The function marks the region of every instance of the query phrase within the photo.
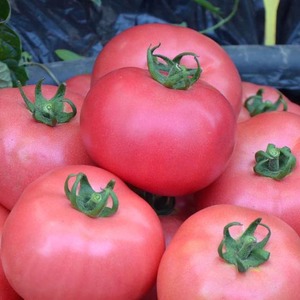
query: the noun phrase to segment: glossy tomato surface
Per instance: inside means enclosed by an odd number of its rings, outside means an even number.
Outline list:
[[[158,273],[157,284],[158,300],[184,300],[188,299],[211,300],[242,300],[262,299],[266,300],[281,299],[298,300],[300,289],[298,281],[290,278],[298,278],[300,274],[300,239],[296,232],[279,218],[254,210],[231,205],[215,205],[195,213],[182,224],[162,257]],[[264,249],[270,253],[269,259],[258,267],[250,267],[245,273],[240,273],[234,265],[228,263],[218,255],[218,248],[223,238],[223,228],[230,222],[240,222],[242,226],[235,226],[229,231],[235,240],[256,218],[262,218],[261,223],[266,224],[271,229],[271,236]],[[263,226],[258,226],[255,232],[257,243],[265,238],[267,231]]]
[[[300,123],[300,116],[293,113],[285,112],[268,112],[256,116],[244,122],[239,123],[238,128],[237,143],[231,160],[228,166],[222,175],[213,183],[208,187],[196,193],[198,209],[215,204],[225,203],[234,204],[259,210],[276,215],[284,220],[289,224],[300,234],[300,223],[299,219],[300,209],[299,195],[300,191],[300,141],[299,137]],[[265,151],[269,142],[280,148],[285,146],[289,147],[292,153],[296,158],[296,165],[289,175],[280,180],[277,180],[256,174],[253,169],[255,165],[255,153],[261,150]]]
[[[147,70],[133,67],[126,67],[111,72],[102,77],[91,89],[85,100],[82,108],[80,126],[83,143],[88,153],[95,163],[119,176],[125,181],[140,189],[159,195],[175,196],[190,194],[209,184],[217,178],[224,170],[232,153],[235,144],[236,126],[236,120],[231,106],[220,92],[200,79],[187,90],[179,90],[167,88],[156,81],[150,76]]]
[[[300,115],[300,106],[297,104],[293,102],[284,95],[277,89],[271,86],[261,85],[249,82],[242,81],[242,99],[243,105],[240,112],[238,119],[238,122],[244,121],[249,119],[251,117],[249,112],[244,105],[244,104],[248,98],[253,96],[257,93],[259,89],[263,89],[262,98],[262,102],[269,101],[275,103],[279,98],[281,94],[283,99],[286,102],[287,106],[287,110],[288,112],[292,112]],[[281,111],[283,110],[283,106],[282,104],[278,107],[277,111]]]
[[[211,39],[195,30],[186,27],[169,24],[155,24],[151,23],[134,26],[124,31],[117,35],[108,42],[101,51],[95,61],[92,73],[92,86],[96,83],[99,78],[111,71],[126,66],[131,66],[143,68],[147,68],[147,48],[162,44],[156,52],[172,59],[180,53],[185,52],[192,52],[198,55],[199,60],[202,70],[201,79],[215,87],[229,100],[237,116],[241,108],[241,80],[237,69],[230,57],[221,46]],[[196,67],[194,57],[187,57],[182,59],[182,63],[189,67]]]
[[[66,97],[76,105],[77,109],[77,115],[67,123],[57,125],[53,127],[43,124],[34,120],[31,113],[26,107],[18,88],[7,88],[1,89],[0,98],[0,163],[1,167],[0,172],[0,188],[1,192],[0,199],[0,203],[10,210],[14,206],[25,187],[31,182],[45,172],[54,167],[70,164],[88,164],[92,163],[83,146],[80,135],[79,126],[79,117],[83,101],[83,97],[71,92],[66,92]],[[57,90],[57,86],[47,85],[42,85],[42,91],[43,95],[47,100],[54,96]],[[22,88],[30,101],[35,102],[35,85],[29,85]]]
[[[20,199],[11,212],[3,229],[2,250],[2,258],[4,271],[9,281],[16,291],[25,299],[62,299],[66,300],[107,299],[141,299],[154,284],[160,259],[164,249],[164,240],[160,221],[151,207],[114,175],[97,167],[77,165],[54,169],[40,177],[27,187]],[[85,173],[93,189],[100,192],[112,178],[116,181],[114,190],[119,200],[119,207],[116,213],[110,217],[91,218],[72,207],[64,192],[65,180],[69,174],[77,174],[81,172]]]

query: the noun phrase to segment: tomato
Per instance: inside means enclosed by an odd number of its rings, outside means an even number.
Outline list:
[[[196,193],[196,207],[201,208],[222,203],[233,204],[256,209],[268,213],[273,214],[281,218],[290,225],[300,234],[300,222],[299,220],[300,208],[299,196],[300,192],[300,169],[299,165],[300,157],[300,142],[299,138],[300,116],[293,113],[275,111],[261,114],[238,124],[237,144],[232,157],[228,166],[221,176],[213,183],[208,187]],[[256,165],[256,152],[267,151],[269,143],[275,145],[277,149],[269,148],[268,154],[263,156],[258,156],[259,160]],[[256,173],[254,170],[255,165],[260,166],[267,172],[262,176],[256,166]],[[272,174],[280,175],[277,180],[267,176]],[[288,151],[283,152],[284,147],[289,147],[292,157]],[[293,155],[296,160],[296,165],[294,162]],[[281,178],[279,177],[286,174],[286,176]],[[278,148],[283,148],[279,152]]]
[[[81,74],[75,75],[67,79],[66,82],[65,81],[68,90],[73,93],[76,93],[84,97],[85,97],[88,92],[90,88],[91,82],[91,74],[87,73],[88,74]]]
[[[83,101],[83,97],[71,92],[67,91],[65,97],[72,101],[77,108],[77,115],[67,123],[57,125],[53,127],[43,124],[34,120],[32,114],[26,107],[18,88],[5,88],[0,90],[0,160],[1,170],[0,191],[1,189],[0,203],[10,210],[17,201],[20,195],[26,186],[35,179],[47,171],[54,167],[70,164],[92,164],[91,160],[88,156],[83,146],[80,135],[79,126],[79,115]],[[55,85],[42,85],[42,91],[43,95],[47,100],[54,96],[58,89]],[[29,85],[23,87],[24,92],[31,101],[35,101],[35,85]],[[66,104],[66,110],[70,113],[69,107]]]
[[[93,67],[91,84],[94,85],[99,78],[111,71],[126,66],[133,66],[143,68],[147,67],[146,51],[149,46],[154,46],[161,43],[160,54],[165,55],[171,58],[182,52],[192,52],[198,55],[201,67],[202,67],[201,79],[218,89],[228,100],[232,105],[237,116],[242,106],[241,97],[241,80],[237,69],[230,57],[220,45],[208,37],[191,28],[169,24],[155,24],[151,23],[134,26],[122,32],[111,39],[103,48],[97,57]],[[195,65],[193,58],[185,57],[182,63],[190,67]]]
[[[254,96],[258,97],[260,105],[260,109],[256,111],[259,113],[272,110],[285,110],[284,103],[285,101],[286,105],[286,111],[292,112],[300,115],[300,106],[290,100],[277,89],[271,86],[261,85],[249,82],[242,81],[242,99],[243,105],[238,118],[238,122],[244,121],[252,117],[249,111],[245,106],[245,102],[252,96],[252,100]]]
[[[266,300],[281,299],[295,300],[299,298],[300,288],[298,281],[290,278],[299,278],[300,272],[300,239],[297,233],[287,224],[279,218],[259,211],[232,205],[224,205],[220,204],[206,208],[195,213],[184,222],[175,235],[169,246],[164,253],[158,271],[157,282],[158,300],[167,300],[204,299],[217,300],[221,299],[228,300],[242,300],[262,299]],[[227,229],[233,241],[227,236],[224,248],[223,235],[224,229],[229,223],[231,227]],[[255,248],[248,251],[244,251],[249,245]],[[252,232],[244,233],[250,227]],[[239,222],[239,224],[231,224],[233,222]],[[243,234],[243,238],[238,238]],[[222,256],[217,255],[221,252]]]
[[[83,142],[88,153],[96,164],[114,173],[133,186],[157,195],[178,196],[192,193],[214,181],[224,170],[231,155],[235,144],[236,120],[231,106],[220,92],[202,80],[198,80],[186,90],[180,90],[166,87],[152,78],[147,70],[134,67],[126,67],[113,71],[100,78],[96,84],[92,86],[85,100],[82,108],[80,125]]]
[[[62,299],[66,300],[105,299],[141,299],[154,284],[160,259],[164,250],[164,240],[161,225],[158,217],[151,207],[113,174],[94,166],[82,165],[70,165],[64,167],[56,168],[46,173],[30,184],[25,190],[17,203],[12,210],[3,228],[2,249],[3,268],[9,281],[16,291],[25,299]],[[67,182],[71,199],[75,195],[83,197],[75,197],[90,213],[95,209],[81,202],[87,200],[91,203],[100,204],[99,193],[106,195],[111,194],[111,189],[105,188],[108,182],[115,181],[114,192],[118,200],[118,207],[108,199],[107,207],[100,210],[105,216],[95,217],[90,217],[75,209],[68,199],[64,191],[64,185],[69,174],[77,174],[77,177],[70,177]],[[76,182],[82,173],[86,175],[91,187],[99,194],[91,193],[85,185],[83,190],[78,191]],[[114,214],[107,216],[107,211],[111,211],[113,207],[118,208]],[[83,189],[83,181],[78,181]]]
[[[3,270],[2,263],[0,263],[0,293],[1,297],[0,298],[3,300],[16,300],[20,299],[21,300],[21,298],[10,285],[5,275]],[[9,212],[7,209],[0,205],[0,239],[2,235],[2,229],[7,218],[9,214]]]

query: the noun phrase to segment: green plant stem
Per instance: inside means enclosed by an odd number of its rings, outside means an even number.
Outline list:
[[[236,13],[238,9],[239,3],[240,0],[235,0],[232,10],[228,16],[224,18],[220,18],[222,19],[216,24],[210,27],[200,31],[200,33],[207,33],[211,31],[213,31],[217,29],[222,26],[228,22],[233,18]]]

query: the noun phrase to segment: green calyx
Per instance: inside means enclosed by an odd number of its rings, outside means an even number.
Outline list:
[[[251,117],[265,112],[274,111],[278,110],[279,106],[283,104],[283,111],[287,111],[287,104],[283,97],[281,93],[279,93],[279,97],[276,102],[272,102],[268,100],[263,101],[263,94],[264,90],[263,89],[259,89],[256,94],[247,98],[244,104],[244,106],[248,111]]]
[[[101,217],[108,217],[116,213],[118,209],[119,203],[116,195],[113,189],[115,185],[115,181],[113,180],[109,181],[105,188],[98,192],[94,191],[89,182],[87,176],[83,173],[79,173],[77,174],[70,174],[66,179],[64,187],[65,193],[74,208],[90,217],[94,218]],[[69,180],[75,176],[75,181],[70,190],[69,185]],[[111,206],[109,206],[109,202],[111,202]]]
[[[223,239],[220,244],[218,248],[218,253],[221,258],[227,262],[236,266],[239,272],[243,273],[247,271],[250,267],[258,267],[269,259],[270,253],[264,249],[271,235],[271,229],[266,225],[261,223],[262,218],[258,218],[252,222],[239,238],[235,239],[230,235],[229,229],[233,226],[241,226],[242,224],[238,222],[234,222],[227,224],[224,228],[223,235]],[[266,228],[268,232],[264,239],[258,242],[254,234],[258,226],[262,226]]]
[[[202,71],[198,60],[197,55],[191,52],[185,52],[178,54],[174,59],[170,59],[165,56],[158,54],[154,54],[154,52],[160,45],[160,44],[152,48],[149,47],[147,53],[147,59],[148,69],[153,79],[160,83],[166,87],[174,89],[182,90],[186,90],[198,80]],[[181,59],[185,56],[193,56],[197,64],[197,68],[188,68],[180,64]]]
[[[256,174],[266,177],[272,178],[276,180],[280,180],[292,172],[296,164],[296,158],[291,152],[289,147],[285,146],[281,148],[277,148],[274,144],[268,144],[266,151],[261,150],[255,153],[255,159],[256,163],[253,169]]]
[[[73,102],[65,98],[65,92],[66,88],[65,84],[59,85],[58,89],[55,95],[50,99],[46,99],[42,94],[41,87],[43,79],[36,84],[35,93],[35,101],[33,102],[30,101],[25,94],[20,83],[18,83],[18,87],[28,110],[32,113],[34,119],[37,121],[52,127],[56,126],[57,124],[69,122],[77,113],[77,109]],[[66,102],[71,108],[72,112],[64,112]]]

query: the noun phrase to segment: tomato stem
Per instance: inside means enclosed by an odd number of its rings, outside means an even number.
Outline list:
[[[239,272],[243,273],[247,271],[250,267],[255,267],[259,266],[268,260],[270,256],[269,252],[263,249],[269,240],[271,233],[270,228],[266,225],[261,223],[262,218],[258,218],[252,222],[239,238],[235,240],[230,234],[229,229],[234,226],[241,226],[242,224],[238,222],[232,222],[228,224],[224,227],[223,234],[223,239],[220,244],[218,248],[218,252],[219,256],[227,262],[236,266]],[[259,225],[265,227],[268,232],[264,239],[258,242],[254,234],[256,230]],[[224,253],[224,249],[226,250]]]
[[[247,98],[244,104],[244,106],[248,111],[251,117],[266,112],[279,110],[278,109],[281,104],[283,105],[283,111],[287,111],[288,106],[281,93],[278,93],[279,97],[275,103],[274,101],[274,103],[269,100],[267,100],[263,101],[263,94],[264,90],[263,89],[259,89],[256,94],[251,96]]]
[[[280,180],[292,172],[296,164],[296,158],[291,152],[289,147],[285,146],[281,148],[277,148],[274,144],[268,144],[266,151],[261,150],[255,153],[255,157],[256,163],[254,167],[254,172],[259,175],[272,178],[276,180]]]
[[[167,57],[159,54],[154,54],[154,51],[161,45],[159,44],[151,49],[149,46],[147,53],[147,59],[148,69],[153,79],[160,83],[166,87],[174,89],[185,90],[195,83],[200,77],[202,71],[198,60],[197,55],[191,52],[184,52],[179,54],[171,60]],[[193,56],[197,64],[197,68],[188,68],[180,64],[181,60],[185,56]]]
[[[65,182],[64,188],[66,196],[70,200],[73,207],[78,210],[90,217],[96,218],[97,217],[107,217],[113,215],[117,211],[119,203],[116,195],[113,189],[115,185],[115,180],[110,180],[104,189],[99,192],[94,191],[89,182],[87,176],[83,173],[79,173],[77,174],[70,174],[67,178]],[[69,182],[72,177],[75,177],[75,181],[69,190]],[[109,199],[111,199],[112,205],[108,206]]]
[[[30,101],[25,94],[19,81],[17,84],[20,92],[28,110],[32,113],[34,119],[37,121],[52,127],[56,126],[57,124],[69,122],[77,113],[76,107],[72,101],[65,98],[65,92],[66,88],[65,84],[60,84],[55,95],[49,100],[45,98],[42,94],[41,87],[43,79],[36,84],[35,91],[35,101],[33,102]],[[71,107],[72,111],[70,112],[65,112],[64,108],[65,102]]]

